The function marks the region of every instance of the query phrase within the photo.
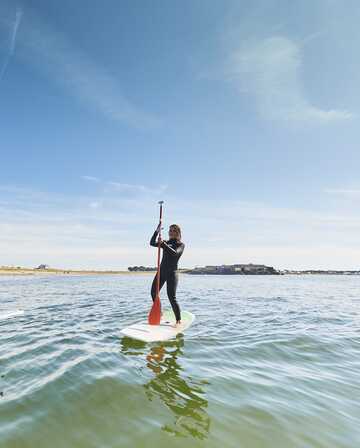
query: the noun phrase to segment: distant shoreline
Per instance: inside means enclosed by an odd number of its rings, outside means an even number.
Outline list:
[[[85,270],[49,268],[45,269],[1,266],[0,269],[0,276],[12,275],[15,276],[38,276],[47,275],[70,276],[105,275],[129,275],[133,276],[144,275],[155,275],[156,271],[152,270],[137,271],[121,270]],[[298,275],[310,276],[317,275],[349,276],[360,275],[360,271],[354,271],[346,270],[342,271],[328,270],[305,270],[301,271],[289,270],[284,270],[282,271],[278,271],[279,274],[287,276]],[[196,275],[215,276],[221,275],[226,276],[253,276],[255,275],[262,276],[265,274],[257,273],[240,274],[236,273],[229,274],[218,272],[219,273],[196,272]],[[194,274],[194,270],[190,269],[181,269],[177,272],[184,274]]]
[[[69,275],[75,276],[88,275],[125,275],[154,274],[154,272],[130,272],[127,270],[122,271],[110,270],[84,270],[62,269],[46,269],[24,268],[0,267],[0,276],[4,275],[25,276],[56,275],[62,276]]]

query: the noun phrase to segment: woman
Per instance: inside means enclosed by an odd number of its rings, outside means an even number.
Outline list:
[[[169,241],[160,240],[160,246],[163,250],[163,255],[160,267],[160,290],[166,281],[167,285],[167,294],[176,318],[176,325],[181,324],[181,314],[179,305],[176,299],[176,293],[178,281],[178,275],[177,271],[178,265],[178,261],[184,250],[185,245],[181,241],[181,228],[176,224],[172,224],[169,228]],[[157,248],[159,241],[156,240],[159,233],[161,224],[159,224],[150,241],[150,245]],[[151,289],[151,295],[154,302],[156,295],[156,290],[157,274],[153,281]]]

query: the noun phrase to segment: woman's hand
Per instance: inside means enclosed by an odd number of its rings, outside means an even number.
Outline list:
[[[156,232],[159,233],[161,229],[161,223],[160,221],[156,229]]]

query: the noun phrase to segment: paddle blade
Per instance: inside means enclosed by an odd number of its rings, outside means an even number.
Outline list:
[[[157,296],[154,301],[152,307],[148,316],[148,323],[151,325],[158,325],[160,324],[161,316],[161,304],[159,296]]]

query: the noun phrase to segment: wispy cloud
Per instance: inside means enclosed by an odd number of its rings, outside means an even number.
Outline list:
[[[301,42],[303,46],[307,45],[314,40],[319,38],[326,34],[326,29],[320,29],[322,30],[315,31],[312,33],[304,37],[301,41]]]
[[[8,53],[6,57],[2,67],[0,71],[0,81],[1,81],[5,73],[11,58],[13,55],[15,51],[16,40],[18,29],[19,28],[23,13],[23,10],[19,7],[17,7],[15,13],[15,19],[13,23],[12,22],[12,27],[10,36]]]
[[[111,181],[106,183],[107,189],[113,190],[119,193],[132,196],[143,195],[158,195],[163,193],[167,189],[167,185],[162,185],[156,188],[151,188],[144,185],[123,183]]]
[[[325,192],[325,193],[341,195],[350,196],[360,196],[360,189],[349,189],[343,188],[345,189],[339,188],[329,188],[324,190]]]
[[[0,243],[3,264],[36,265],[45,261],[53,266],[78,267],[125,268],[129,265],[145,263],[153,264],[153,251],[148,250],[148,238],[155,223],[156,201],[151,199],[142,197],[130,198],[113,195],[108,197],[92,195],[81,196],[77,195],[66,195],[37,191],[26,187],[0,186],[0,231],[2,236]]]
[[[349,111],[336,109],[323,109],[312,104],[310,100],[305,95],[301,80],[302,59],[301,46],[294,41],[284,37],[272,37],[261,40],[247,41],[236,51],[232,54],[228,70],[229,79],[235,83],[240,92],[246,92],[254,96],[259,114],[265,119],[269,120],[299,124],[327,124],[351,119],[353,115]]]
[[[172,197],[165,204],[165,224],[176,222],[182,226],[186,250],[182,262],[182,266],[223,263],[247,262],[264,263],[281,267],[306,268],[310,267],[329,268],[352,268],[358,266],[360,213],[352,204],[347,208],[320,211],[316,210],[279,207],[253,202],[243,202],[231,200],[218,201],[215,208],[213,201],[199,199],[188,201]],[[21,188],[0,186],[1,199],[0,204],[0,252],[4,263],[35,265],[46,262],[54,266],[79,267],[121,268],[134,264],[154,264],[154,252],[148,248],[148,239],[156,224],[158,208],[155,198],[144,195],[130,198],[125,195],[96,196],[60,195]]]
[[[115,193],[123,197],[134,197],[153,196],[157,197],[163,193],[167,190],[167,185],[160,185],[155,187],[151,187],[146,185],[138,184],[132,184],[116,181],[110,181],[102,180],[98,177],[85,175],[80,177],[86,181],[91,183],[98,184],[102,188],[104,193]]]
[[[18,37],[17,42],[18,48],[17,55],[62,87],[67,94],[72,96],[109,119],[116,122],[126,124],[139,129],[151,129],[159,126],[160,122],[159,118],[150,113],[144,111],[124,95],[119,80],[119,76],[115,77],[102,66],[94,61],[77,47],[76,42],[72,41],[63,33],[54,29],[28,8],[26,12],[27,19],[23,24],[21,32]],[[10,50],[14,48],[17,29],[21,18],[21,13],[17,13],[17,18],[15,22],[11,41]]]
[[[14,53],[15,49],[16,38],[19,26],[22,18],[23,12],[21,8],[19,7],[16,8],[16,12],[15,19],[13,29],[10,42],[10,53],[11,55]]]
[[[82,178],[82,179],[90,182],[99,183],[100,181],[100,179],[98,177],[85,175],[80,177]]]

